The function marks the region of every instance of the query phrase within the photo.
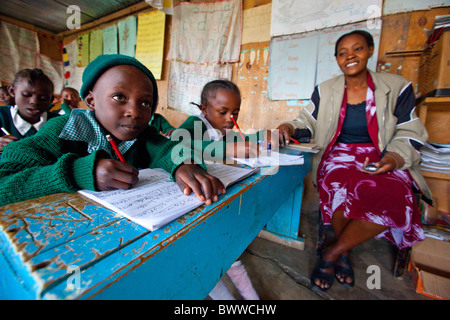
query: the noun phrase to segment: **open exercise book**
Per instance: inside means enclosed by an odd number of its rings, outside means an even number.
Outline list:
[[[245,164],[253,168],[273,166],[301,165],[304,163],[303,155],[291,155],[275,152],[277,151],[263,151],[258,157],[254,158],[231,158],[239,163]]]
[[[196,196],[193,192],[188,197],[183,193],[175,182],[170,179],[170,174],[162,169],[144,169],[139,171],[139,182],[132,188],[128,190],[95,191],[87,190],[77,191],[108,208],[128,218],[132,221],[152,231],[168,223],[203,204]],[[226,188],[227,187],[255,173],[257,170],[231,166],[217,163],[207,164],[208,173],[220,179]]]

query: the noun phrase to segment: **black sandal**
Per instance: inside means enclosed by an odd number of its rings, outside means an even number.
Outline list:
[[[354,287],[354,272],[350,262],[349,256],[342,255],[339,257],[339,261],[335,263],[335,273],[337,281],[341,284],[347,287]],[[347,281],[340,281],[338,277],[337,276],[338,274],[344,276],[342,277],[351,278],[352,282],[348,283]],[[339,263],[343,264],[344,265],[340,265]]]
[[[320,256],[319,259],[311,275],[310,280],[312,287],[324,292],[328,290],[330,288],[334,281],[334,277],[335,277],[334,273],[328,273],[324,271],[324,269],[328,269],[335,268],[335,262],[328,262],[323,260]],[[317,285],[314,280],[316,280],[317,279],[323,281],[328,284],[328,288],[323,288]]]

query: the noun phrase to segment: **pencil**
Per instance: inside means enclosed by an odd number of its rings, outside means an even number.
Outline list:
[[[5,128],[1,127],[2,132],[6,135],[10,135],[10,134]]]
[[[115,142],[110,135],[106,135],[107,140],[110,142],[114,150],[121,162],[125,162],[125,160],[123,156],[120,152],[118,148],[118,147]]]
[[[243,140],[244,142],[245,140],[245,139],[238,125],[233,116],[234,115],[229,116],[231,117],[240,135]]]
[[[296,143],[296,144],[300,144],[301,143],[297,140],[291,137],[290,136],[290,140]]]

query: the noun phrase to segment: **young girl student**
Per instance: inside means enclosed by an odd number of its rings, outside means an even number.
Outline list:
[[[234,83],[228,80],[219,79],[207,83],[202,90],[201,97],[201,104],[199,105],[192,103],[198,106],[201,112],[198,116],[189,116],[172,135],[172,140],[180,139],[185,143],[184,139],[188,138],[190,145],[193,149],[201,149],[205,158],[222,161],[227,157],[238,157],[242,158],[255,157],[259,155],[259,145],[257,142],[265,141],[267,147],[267,137],[271,136],[269,130],[262,130],[255,134],[241,136],[232,130],[238,118],[241,102],[241,97],[239,89]],[[274,148],[278,141],[272,141]]]
[[[168,171],[184,193],[189,194],[193,191],[199,199],[208,205],[217,200],[219,192],[225,192],[223,184],[216,178],[206,173],[202,168],[202,162],[184,153],[172,153],[175,143],[158,134],[155,129],[148,124],[158,102],[158,93],[156,81],[152,73],[141,63],[132,57],[116,54],[99,56],[86,67],[82,77],[83,83],[80,92],[89,110],[75,109],[68,115],[56,117],[50,121],[34,136],[10,144],[5,148],[0,164],[0,187],[2,191],[0,206],[15,202],[60,192],[72,192],[82,189],[96,190],[125,189],[129,188],[138,182],[138,168],[159,167]],[[110,135],[117,145],[120,152],[116,153],[106,135]],[[122,155],[124,161],[119,161]]]
[[[12,141],[16,141],[33,135],[42,128],[43,125],[50,119],[59,115],[47,111],[49,108],[53,95],[53,82],[39,69],[23,69],[16,74],[12,84],[9,88],[9,93],[15,100],[15,105],[12,105],[0,108],[0,124],[1,128],[0,139],[0,152],[2,152],[4,147]]]
[[[209,148],[214,151],[212,155],[215,159],[224,160],[225,156],[245,155],[246,157],[257,156],[259,151],[258,144],[255,142],[244,141],[239,137],[240,141],[226,143],[226,137],[234,127],[234,122],[232,117],[237,121],[240,109],[241,101],[241,97],[239,89],[233,82],[221,79],[212,81],[206,84],[202,90],[201,97],[201,105],[198,105],[202,113],[198,116],[191,116],[173,133],[172,137],[177,139],[177,134],[182,130],[187,130],[192,140],[192,144],[195,148],[197,143],[203,151]],[[259,297],[253,287],[243,264],[238,259],[230,268],[227,272],[228,276],[237,289],[244,300],[259,300]],[[209,295],[213,300],[229,300],[234,299],[221,279],[216,285]],[[200,141],[195,139],[199,137],[203,139]]]

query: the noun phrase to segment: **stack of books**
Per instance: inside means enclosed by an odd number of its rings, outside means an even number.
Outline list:
[[[421,149],[422,156],[421,159],[422,160],[420,166],[421,170],[446,174],[450,174],[450,144],[436,143],[426,142],[424,146]]]

